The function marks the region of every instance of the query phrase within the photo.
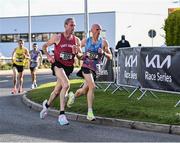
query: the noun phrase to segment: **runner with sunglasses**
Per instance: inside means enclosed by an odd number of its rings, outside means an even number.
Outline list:
[[[74,102],[75,98],[85,94],[87,94],[87,102],[88,106],[87,119],[91,121],[95,120],[95,117],[93,113],[93,109],[94,91],[96,86],[95,83],[96,76],[97,66],[101,61],[102,57],[105,56],[109,59],[113,58],[112,57],[107,40],[106,40],[101,37],[100,38],[101,29],[102,29],[100,25],[98,24],[93,24],[91,28],[92,37],[82,40],[81,44],[82,45],[80,46],[85,48],[85,52],[82,57],[83,63],[83,64],[80,71],[76,74],[79,76],[83,77],[85,81],[82,87],[83,88],[78,89],[74,95],[73,92],[70,92],[69,94],[69,98],[67,104],[68,107],[71,107]]]

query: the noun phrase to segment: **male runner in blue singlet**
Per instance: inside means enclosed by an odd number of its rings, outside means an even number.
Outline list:
[[[93,109],[92,109],[94,97],[95,83],[94,81],[96,77],[97,65],[98,64],[100,64],[102,57],[105,56],[109,59],[113,58],[109,48],[107,40],[104,39],[100,37],[101,27],[99,24],[93,24],[91,28],[92,35],[93,36],[86,39],[82,40],[81,45],[81,47],[85,47],[85,54],[83,54],[82,61],[83,59],[83,64],[80,71],[76,74],[79,76],[83,77],[85,80],[83,87],[77,90],[75,94],[74,95],[71,91],[69,94],[69,98],[67,104],[68,107],[72,107],[70,106],[74,103],[74,99],[79,96],[84,94],[88,94],[87,95],[88,108],[87,119],[91,121],[95,120],[94,114],[93,113]]]

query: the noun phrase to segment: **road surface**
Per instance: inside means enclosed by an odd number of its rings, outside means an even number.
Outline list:
[[[0,74],[0,142],[6,141],[11,142],[21,141],[25,142],[30,141],[34,142],[35,141],[46,141],[51,142],[55,141],[72,142],[70,141],[77,142],[98,142],[102,141],[107,142],[122,142],[126,141],[131,142],[176,142],[180,141],[180,135],[174,135],[162,133],[142,131],[125,128],[106,126],[78,122],[70,121],[70,125],[66,126],[60,126],[57,121],[57,118],[49,116],[44,120],[39,119],[39,112],[33,110],[23,104],[21,100],[21,95],[11,95],[10,90],[12,86],[12,76],[7,74],[5,75]],[[45,73],[46,74],[40,73],[38,77],[39,84],[48,82],[55,81],[55,78],[51,74]],[[30,75],[25,75],[24,86],[27,91],[31,85]]]

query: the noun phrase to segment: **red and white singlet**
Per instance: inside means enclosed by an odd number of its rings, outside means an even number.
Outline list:
[[[72,36],[69,40],[64,37],[64,34],[61,33],[61,37],[60,41],[57,45],[55,44],[54,52],[54,56],[55,60],[66,66],[73,66],[74,62],[74,58],[75,56],[72,52],[72,47],[77,44],[76,43],[75,37],[73,34]]]

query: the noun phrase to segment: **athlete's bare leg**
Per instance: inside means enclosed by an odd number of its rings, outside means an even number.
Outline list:
[[[34,84],[35,80],[35,69],[33,70],[31,70],[31,74],[32,84]]]
[[[16,89],[17,87],[17,75],[18,73],[16,67],[13,67],[13,88]]]
[[[54,68],[56,75],[56,76],[58,80],[58,82],[60,82],[62,87],[60,93],[60,111],[64,111],[65,105],[65,94],[66,96],[70,87],[70,83],[68,77],[67,77],[65,72],[64,69],[55,67]]]
[[[86,95],[88,91],[88,86],[86,82],[84,82],[83,86],[75,92],[75,98],[76,98],[82,95]]]
[[[87,96],[88,108],[89,108],[93,109],[92,108],[94,97],[94,91],[96,86],[95,85],[94,78],[93,80],[93,75],[91,74],[84,74],[83,72],[83,75],[85,79],[86,85],[87,83],[88,89]]]
[[[24,73],[23,72],[19,72],[18,75],[18,79],[19,83],[18,92],[22,92],[23,82],[23,77]]]
[[[56,98],[57,97],[58,97],[62,88],[62,86],[60,82],[59,80],[58,82],[58,78],[54,89],[51,94],[47,103],[49,105],[49,107]]]

